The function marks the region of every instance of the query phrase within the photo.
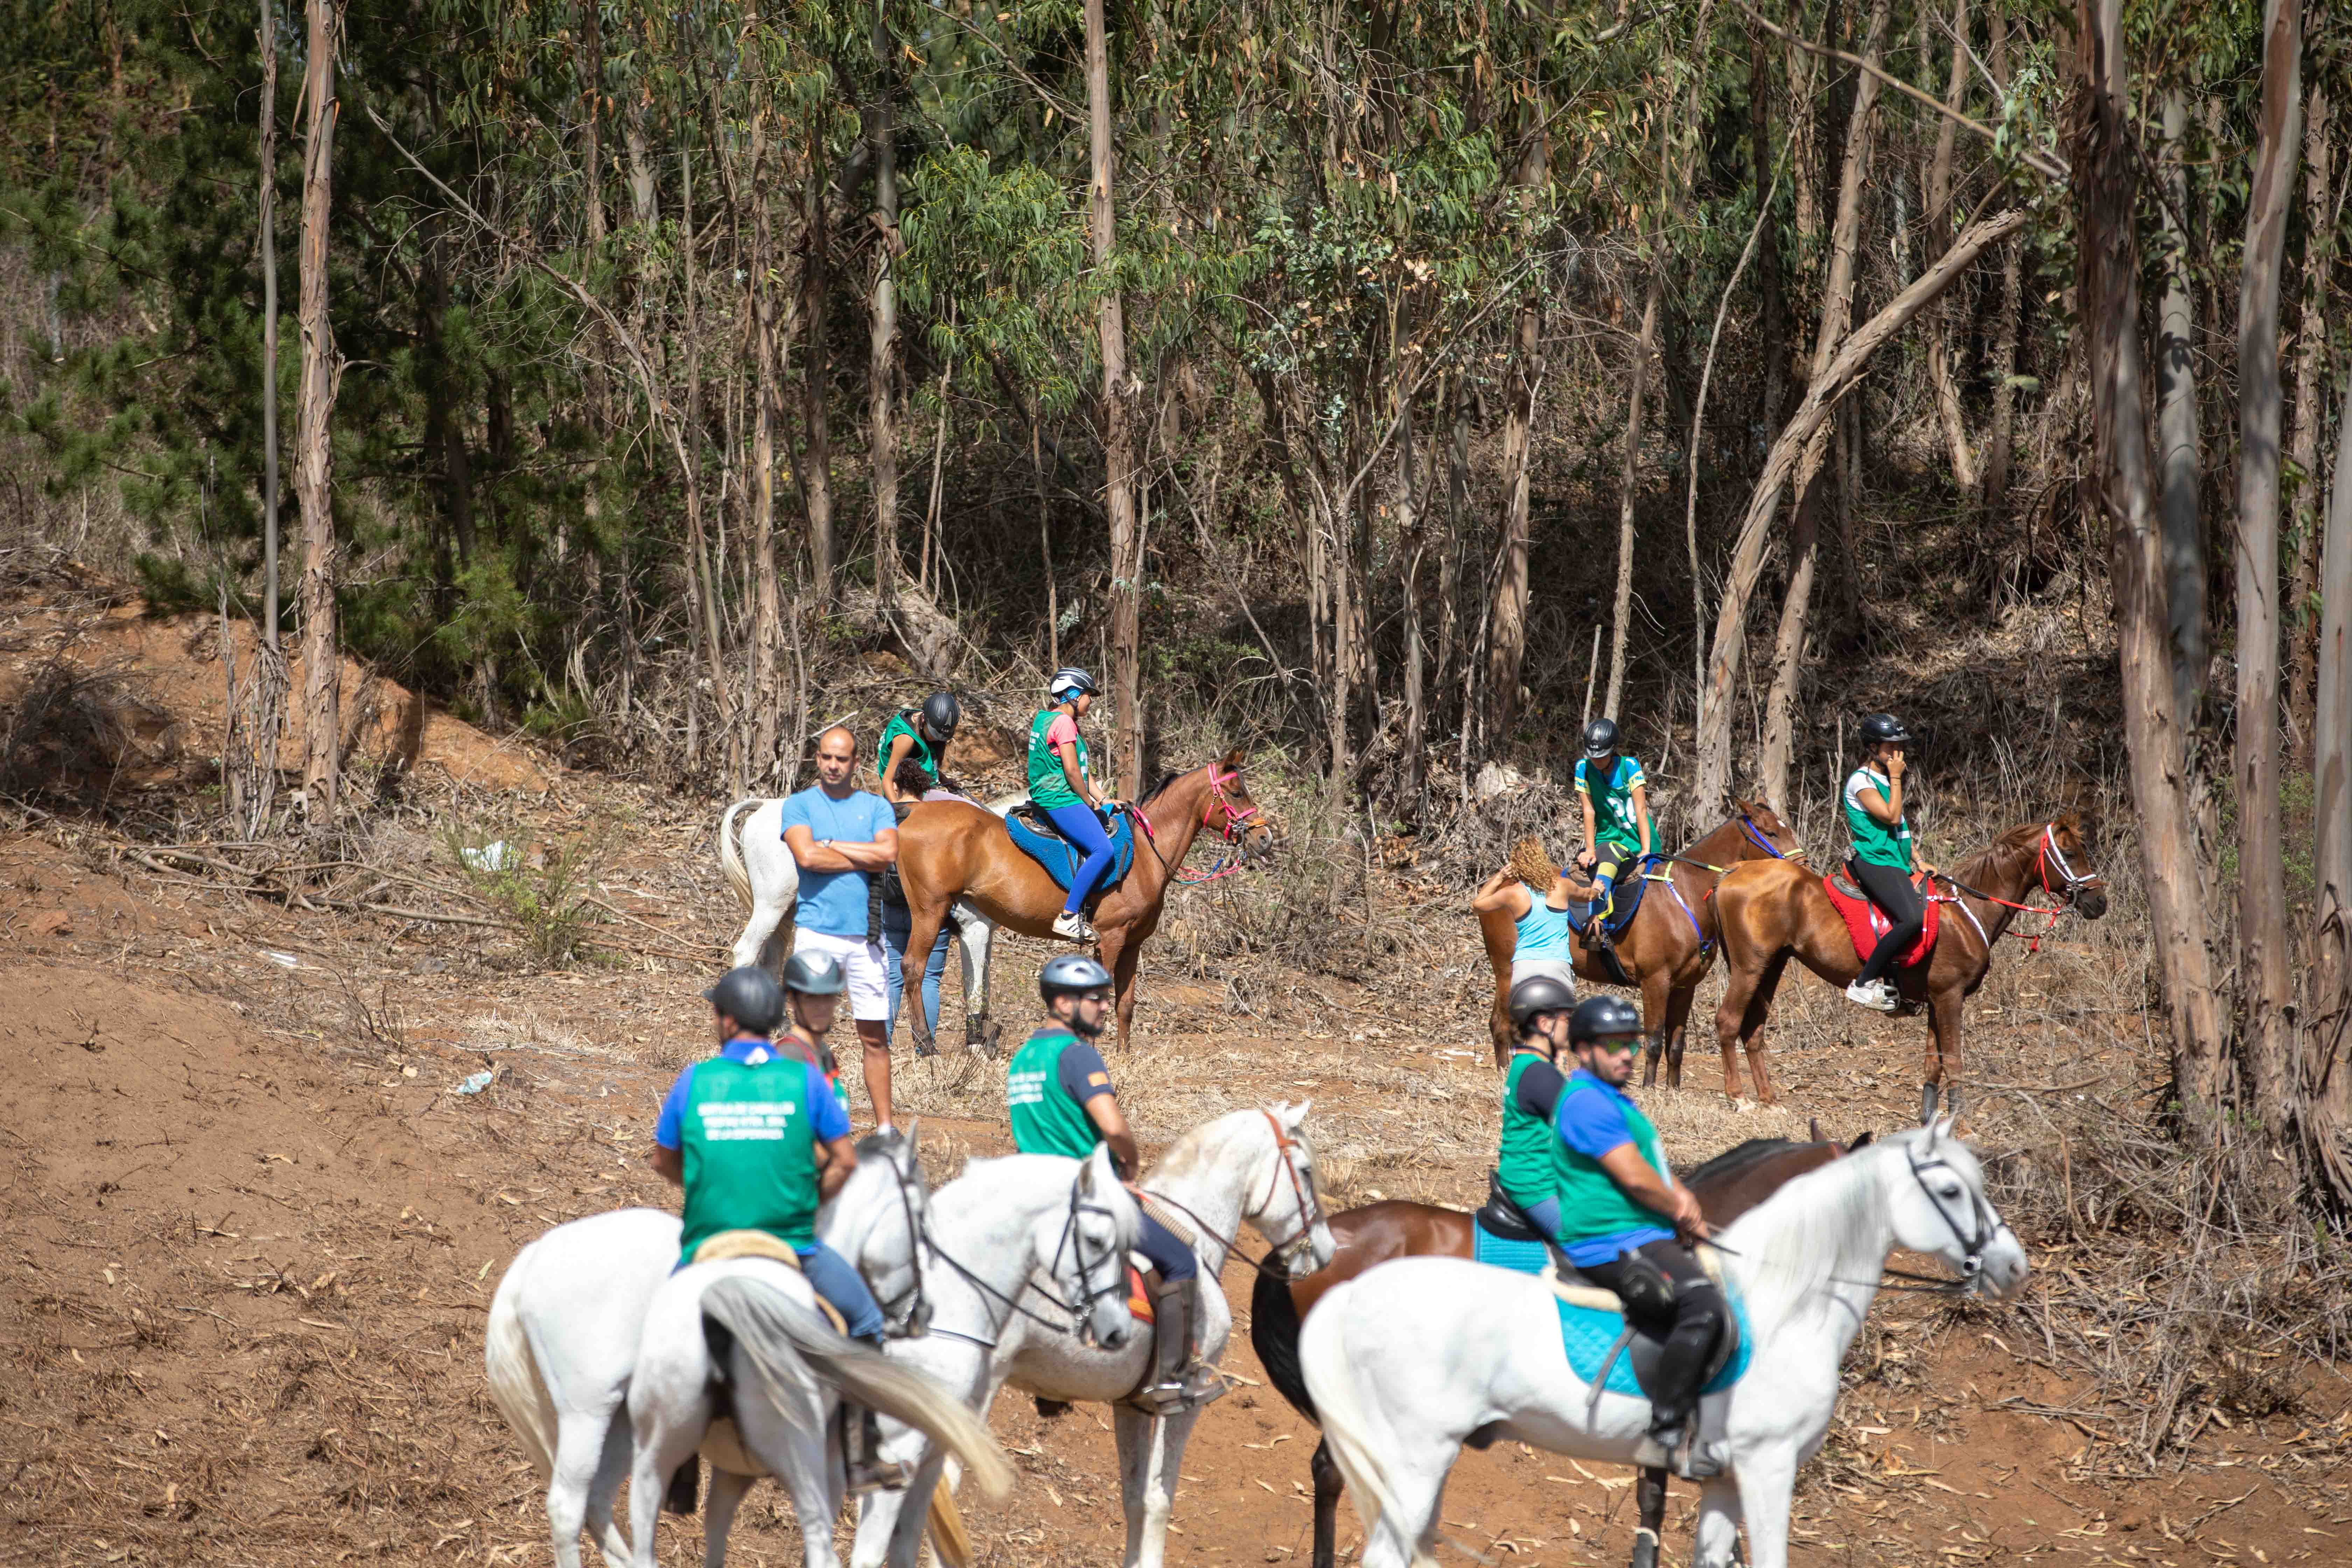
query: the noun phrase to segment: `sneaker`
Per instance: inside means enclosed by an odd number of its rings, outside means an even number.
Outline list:
[[[1860,1005],[1880,1012],[1892,1014],[1897,1010],[1899,999],[1893,986],[1883,980],[1865,983],[1858,980],[1844,988],[1847,998]]]
[[[1052,929],[1055,935],[1063,939],[1082,943],[1091,943],[1097,941],[1097,934],[1082,915],[1076,911],[1064,910],[1055,917]]]

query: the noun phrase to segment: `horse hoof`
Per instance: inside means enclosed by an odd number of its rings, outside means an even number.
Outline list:
[[[1930,1083],[1922,1085],[1919,1124],[1925,1126],[1933,1121],[1937,1114],[1938,1103],[1938,1089],[1937,1085]]]

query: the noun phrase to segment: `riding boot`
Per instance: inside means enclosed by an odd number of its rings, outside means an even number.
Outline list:
[[[843,1410],[845,1489],[851,1495],[877,1490],[904,1490],[910,1483],[914,1468],[903,1462],[884,1461],[880,1457],[882,1440],[877,1414],[869,1409],[847,1406]]]
[[[1200,1280],[1196,1279],[1155,1282],[1150,1289],[1156,1327],[1153,1370],[1150,1383],[1137,1396],[1136,1402],[1155,1415],[1165,1416],[1200,1407],[1222,1396],[1227,1386],[1214,1370],[1199,1363],[1197,1353]]]

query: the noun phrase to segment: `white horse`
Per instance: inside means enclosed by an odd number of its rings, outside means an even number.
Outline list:
[[[1110,1403],[1120,1463],[1129,1568],[1158,1568],[1160,1561],[1183,1450],[1199,1412],[1157,1418],[1125,1402],[1141,1387],[1152,1364],[1151,1336],[1140,1333],[1126,1343],[1081,1344],[1045,1314],[1015,1313],[985,1297],[1013,1293],[1003,1282],[961,1298],[936,1266],[926,1279],[940,1305],[930,1334],[893,1346],[894,1357],[919,1366],[983,1412],[1006,1381],[1049,1401]],[[1201,1268],[1200,1352],[1209,1364],[1220,1358],[1231,1328],[1231,1313],[1217,1281],[1244,1220],[1302,1275],[1328,1262],[1335,1247],[1317,1193],[1312,1149],[1297,1131],[1309,1108],[1303,1103],[1234,1111],[1191,1131],[1171,1147],[1141,1186],[1167,1220],[1191,1230]],[[921,1434],[886,1430],[885,1455],[917,1467],[914,1482],[901,1494],[875,1494],[865,1503],[853,1551],[853,1568],[912,1567],[922,1521],[942,1466]],[[945,1216],[977,1200],[958,1181],[936,1194],[934,1236],[950,1234]]]
[[[733,944],[732,962],[737,967],[758,963],[770,938],[794,910],[799,883],[799,868],[782,837],[781,799],[745,798],[730,805],[722,815],[717,843],[722,871],[750,914],[746,926]],[[989,1018],[988,966],[994,927],[971,905],[960,900],[952,908],[961,954],[968,1048],[993,1051],[994,1044]],[[1026,797],[1017,795],[989,806],[1000,816]],[[927,954],[906,954],[903,962],[919,966],[928,963]],[[739,834],[736,818],[749,809]]]
[[[630,1542],[614,1526],[613,1500],[632,1462],[632,1433],[623,1413],[648,1309],[680,1257],[681,1221],[665,1211],[634,1208],[590,1216],[558,1226],[524,1247],[501,1279],[487,1321],[485,1361],[491,1394],[548,1486],[547,1506],[556,1568],[580,1568],[579,1537],[585,1523],[614,1568],[632,1557]],[[816,1235],[860,1269],[900,1329],[921,1310],[914,1238],[920,1234],[927,1202],[912,1123],[907,1136],[861,1139],[856,1167],[817,1219]]]
[[[838,1511],[844,1479],[835,1388],[979,1472],[985,1491],[1001,1497],[1013,1477],[981,1414],[915,1366],[914,1347],[930,1343],[929,1335],[896,1342],[887,1361],[841,1341],[801,1306],[808,1289],[799,1275],[760,1258],[691,1267],[667,1279],[651,1303],[628,1401],[636,1449],[630,1508],[637,1568],[652,1568],[660,1479],[705,1443],[726,1386],[739,1445],[711,1444],[713,1469],[705,1522],[705,1565],[719,1568],[733,1511],[758,1474],[774,1475],[792,1494],[809,1568],[831,1568],[837,1563],[829,1523]],[[1020,1284],[1041,1278],[1097,1343],[1118,1347],[1133,1333],[1125,1289],[1127,1256],[1139,1228],[1139,1215],[1104,1150],[1085,1161],[1035,1155],[973,1163],[969,1201],[950,1215],[946,1236],[927,1229],[924,1252],[961,1283],[995,1276]],[[711,1325],[733,1336],[724,1353],[710,1345]]]
[[[1701,1436],[1727,1454],[1727,1473],[1704,1483],[1696,1562],[1709,1568],[1730,1564],[1744,1516],[1753,1568],[1784,1568],[1794,1470],[1821,1447],[1834,1408],[1842,1358],[1869,1309],[1888,1254],[1897,1247],[1940,1257],[1962,1271],[1959,1287],[2008,1295],[2028,1269],[2021,1245],[1984,1198],[1982,1170],[1973,1154],[1939,1124],[1901,1132],[1796,1179],[1726,1229],[1721,1237],[1726,1279],[1744,1298],[1752,1343],[1748,1370],[1729,1388],[1701,1402]],[[1585,1458],[1632,1464],[1651,1415],[1645,1399],[1594,1390],[1567,1364],[1557,1299],[1546,1280],[1451,1258],[1393,1260],[1329,1291],[1307,1317],[1299,1345],[1306,1382],[1367,1534],[1361,1568],[1433,1563],[1443,1486],[1463,1444],[1506,1438]]]

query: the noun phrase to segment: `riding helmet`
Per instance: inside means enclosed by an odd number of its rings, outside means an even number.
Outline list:
[[[1604,1037],[1643,1034],[1641,1016],[1632,1005],[1616,996],[1600,995],[1589,999],[1579,1005],[1571,1019],[1570,1036],[1571,1045]]]
[[[732,1018],[739,1026],[751,1033],[764,1036],[772,1033],[783,1015],[783,1001],[781,988],[766,970],[754,964],[733,968],[702,994],[717,1012]]]
[[[784,990],[810,995],[840,995],[846,990],[845,977],[838,961],[829,954],[811,952],[793,953],[784,966],[782,983]]]
[[[1056,995],[1109,988],[1112,984],[1111,977],[1104,966],[1091,957],[1077,953],[1064,953],[1048,960],[1040,971],[1039,983],[1040,994],[1049,1002]]]
[[[1572,988],[1553,976],[1538,974],[1519,981],[1511,987],[1508,995],[1508,1011],[1513,1023],[1523,1034],[1536,1016],[1547,1013],[1569,1011],[1577,1005]]]
[[[1048,689],[1049,696],[1058,702],[1078,695],[1097,693],[1098,687],[1087,670],[1075,667],[1066,667],[1055,671],[1050,679]]]
[[[920,726],[928,738],[934,742],[944,742],[952,738],[960,723],[961,712],[959,701],[952,694],[944,691],[932,694],[925,700],[920,710]]]
[[[1582,734],[1583,753],[1587,759],[1596,759],[1612,755],[1617,749],[1620,740],[1618,726],[1606,717],[1593,720],[1584,729]]]
[[[1859,724],[1859,734],[1866,744],[1884,742],[1906,745],[1913,743],[1914,738],[1899,719],[1888,713],[1877,712],[1866,716]]]

